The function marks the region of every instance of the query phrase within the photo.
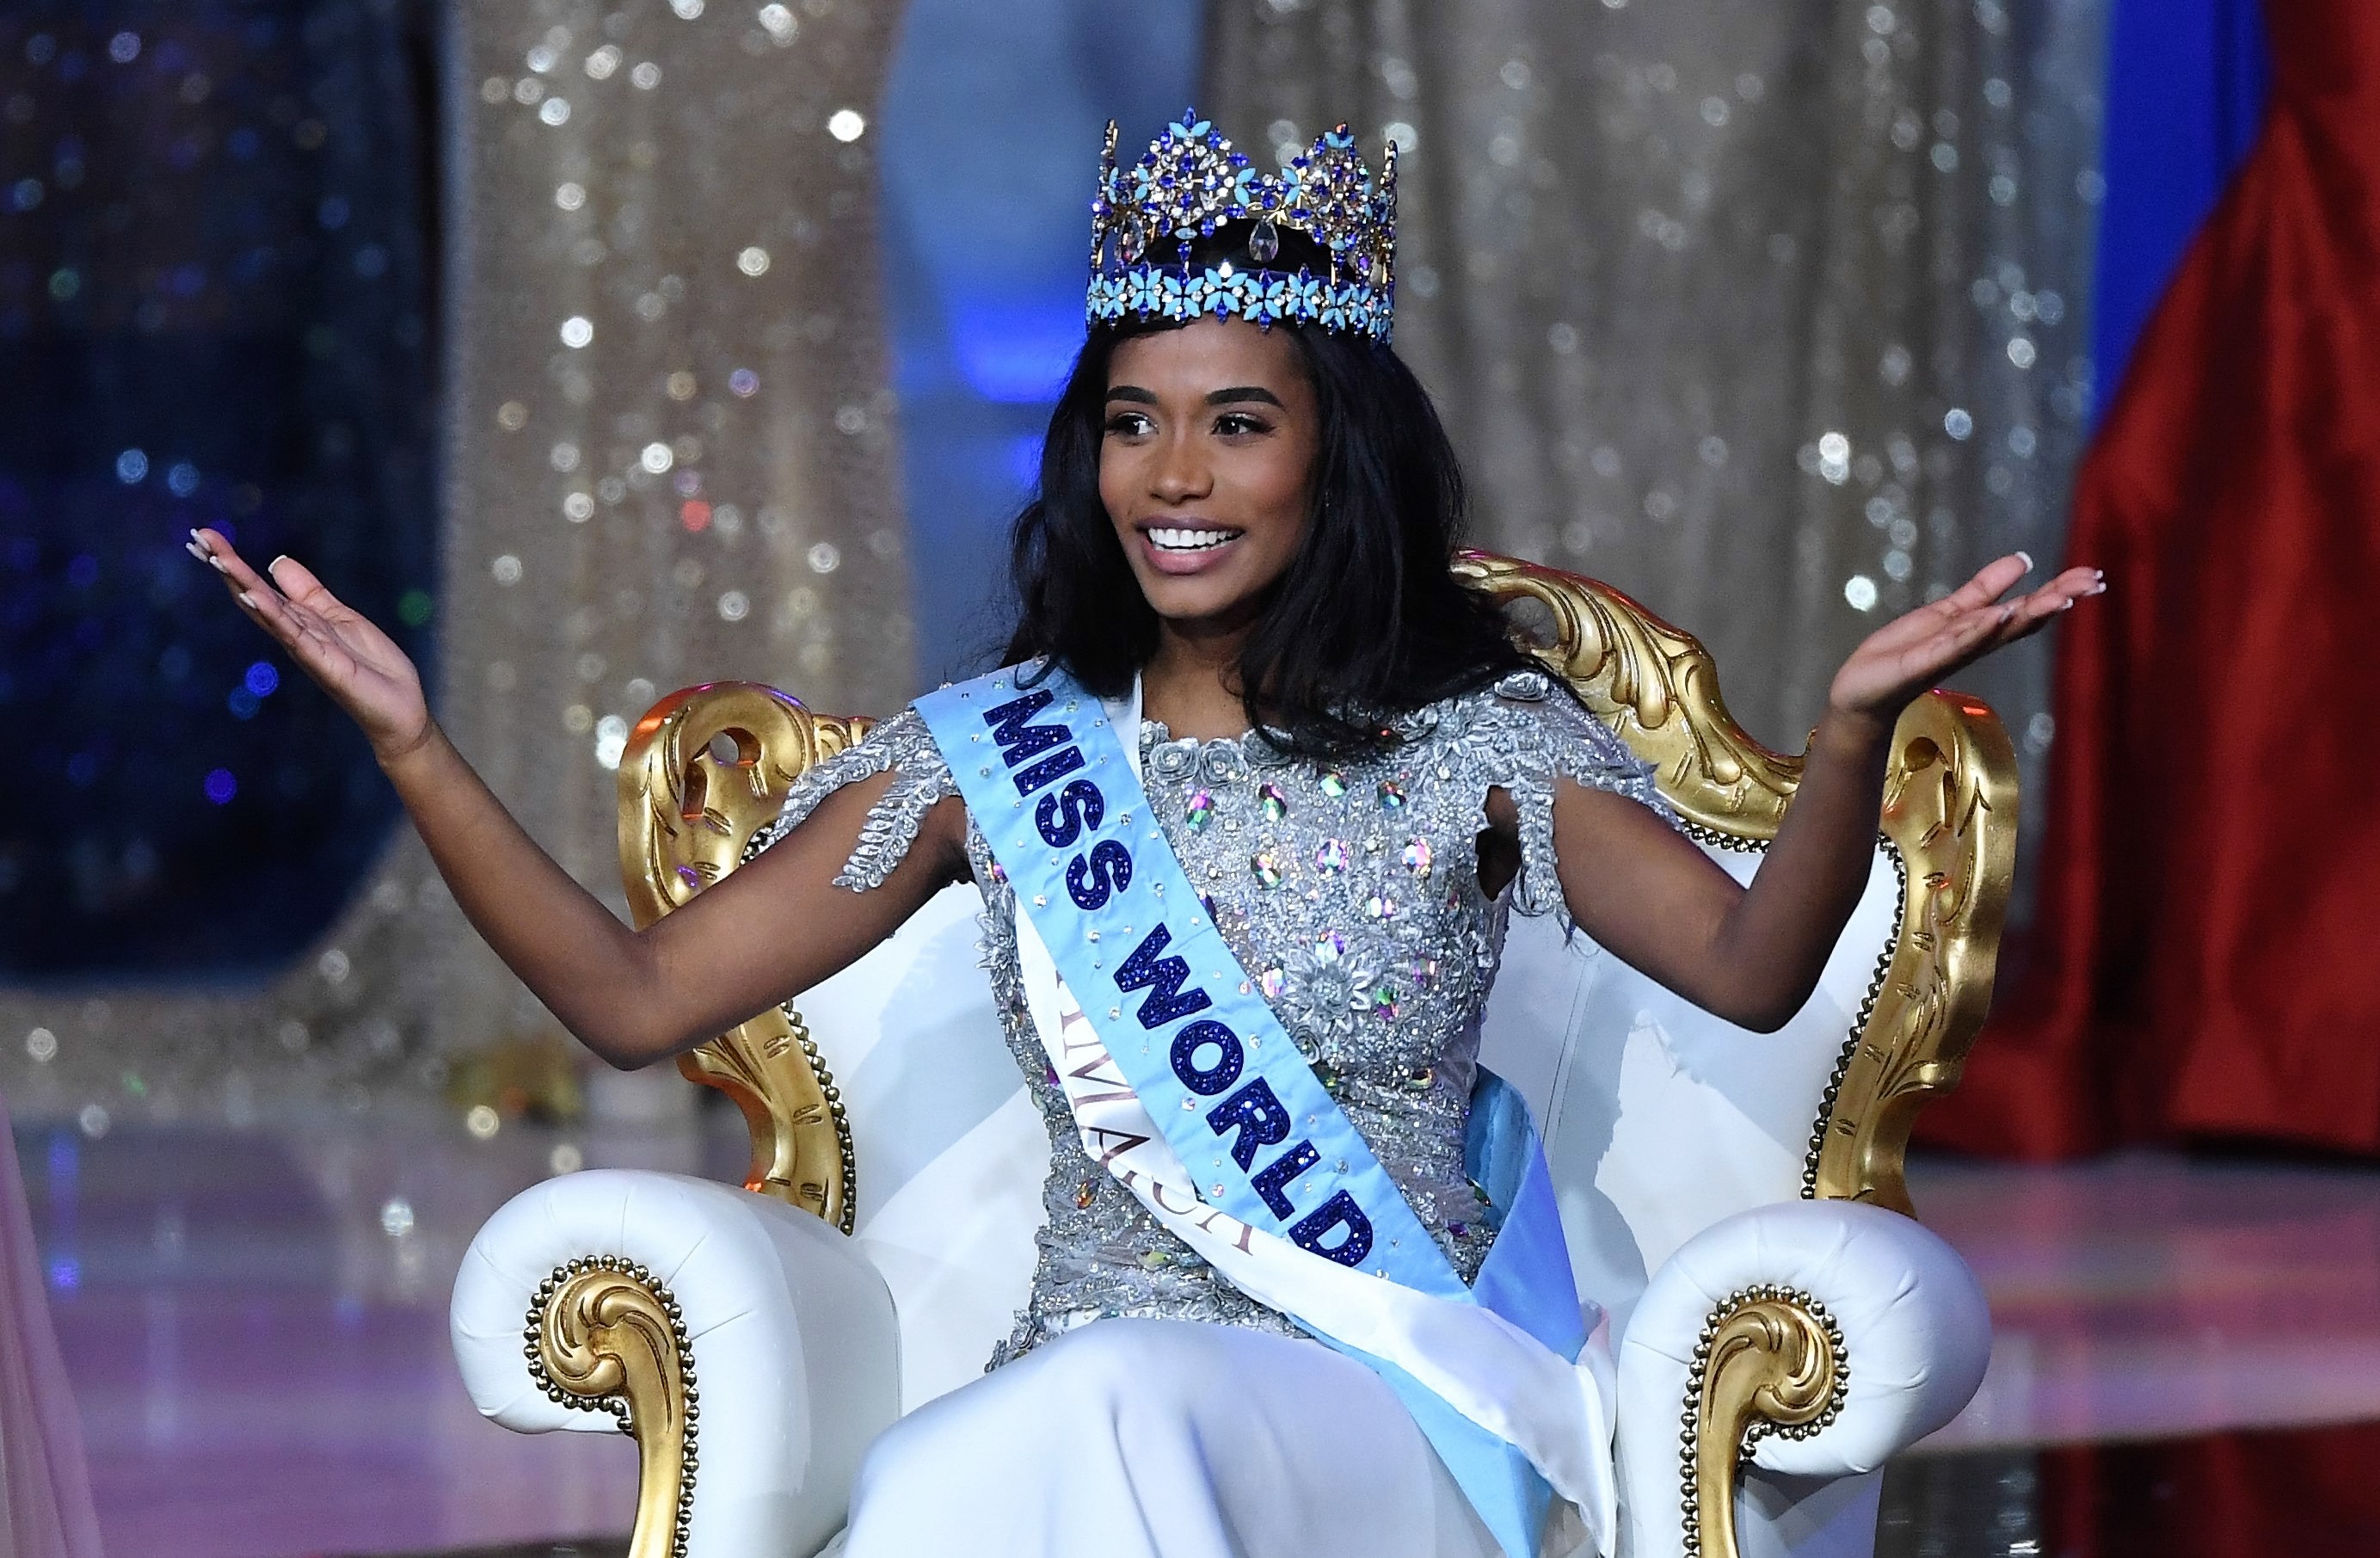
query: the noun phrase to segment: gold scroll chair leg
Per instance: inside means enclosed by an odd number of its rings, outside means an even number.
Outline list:
[[[1743,1459],[1761,1438],[1772,1433],[1805,1438],[1835,1419],[1848,1386],[1849,1368],[1839,1327],[1821,1304],[1805,1292],[1762,1286],[1733,1295],[1711,1312],[1698,1342],[1685,1414],[1682,1468],[1685,1518],[1684,1549],[1690,1558],[1738,1558],[1734,1501]]]
[[[638,1444],[640,1481],[629,1558],[684,1558],[696,1484],[698,1405],[691,1350],[676,1298],[648,1269],[618,1259],[574,1260],[541,1283],[533,1298],[525,1334],[531,1372],[552,1399],[586,1411],[610,1410]]]

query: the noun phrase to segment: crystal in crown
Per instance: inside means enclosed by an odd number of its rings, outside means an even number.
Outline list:
[[[1128,171],[1116,165],[1117,124],[1107,127],[1099,194],[1093,201],[1092,269],[1086,312],[1093,324],[1135,316],[1186,321],[1208,314],[1245,317],[1265,327],[1279,320],[1305,321],[1388,341],[1392,319],[1396,144],[1389,141],[1377,187],[1344,123],[1324,135],[1276,176],[1262,174],[1192,109],[1150,144],[1148,153]],[[1252,269],[1227,261],[1195,270],[1189,258],[1195,242],[1234,222],[1253,223],[1245,245]],[[1293,274],[1270,269],[1283,227],[1305,234],[1328,253],[1328,274],[1318,277],[1303,265]],[[1168,236],[1177,244],[1172,262],[1155,252]]]

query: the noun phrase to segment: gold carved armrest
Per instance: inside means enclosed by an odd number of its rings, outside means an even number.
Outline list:
[[[793,780],[816,762],[855,745],[872,722],[813,714],[787,694],[755,683],[725,682],[678,691],[658,702],[634,728],[618,771],[621,863],[631,914],[638,927],[650,924],[744,863],[759,831],[775,820]],[[738,1103],[752,1135],[753,1151],[745,1187],[817,1214],[848,1234],[853,1224],[855,1172],[850,1130],[840,1094],[800,1016],[789,1005],[761,1016],[684,1055],[678,1065],[687,1078],[719,1089]]]
[[[620,858],[630,912],[641,929],[742,865],[802,771],[859,740],[869,722],[814,715],[787,695],[754,683],[722,683],[678,691],[653,706],[631,734],[618,772]],[[531,1378],[551,1399],[589,1411],[610,1411],[638,1445],[640,1480],[629,1558],[683,1558],[698,1479],[698,1398],[691,1344],[677,1300],[659,1274],[615,1255],[594,1254],[558,1267],[533,1295],[525,1325]],[[687,1078],[721,1089],[739,1104],[754,1146],[745,1186],[852,1230],[854,1172],[851,1136],[839,1093],[800,1017],[788,1004],[698,1046],[679,1061]]]

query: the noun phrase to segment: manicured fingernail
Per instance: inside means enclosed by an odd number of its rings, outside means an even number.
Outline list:
[[[2103,578],[2085,593],[2091,595],[2097,595],[2106,593],[2108,588]]]
[[[286,554],[276,555],[268,566],[268,572],[274,570],[284,562],[291,560]]]
[[[2015,554],[2022,563],[2027,572],[2031,572],[2034,566],[2034,562],[2029,552],[2020,550]]]
[[[211,554],[203,554],[204,557],[208,564],[219,573],[228,575],[228,569],[225,564],[219,558]]]
[[[257,609],[257,600],[252,592],[244,591],[236,596],[237,602],[244,607],[252,611]]]
[[[186,552],[201,561],[212,561],[211,555],[204,547],[196,542],[186,542]]]

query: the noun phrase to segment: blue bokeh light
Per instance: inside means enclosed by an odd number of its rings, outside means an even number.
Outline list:
[[[0,822],[0,979],[38,988],[121,978],[263,975],[303,951],[371,869],[396,809],[355,727],[316,688],[253,671],[265,645],[182,544],[191,526],[211,527],[261,557],[297,549],[346,601],[391,629],[418,661],[435,647],[423,619],[399,611],[435,575],[437,396],[435,49],[425,49],[421,6],[365,0],[180,0],[168,6],[36,0],[0,19],[0,90],[16,159],[0,165],[0,706],[20,736],[28,780],[58,791],[71,813],[63,823],[38,807]],[[68,881],[24,868],[47,852],[77,862]],[[39,199],[9,210],[19,179]]]
[[[1007,463],[1010,476],[1017,484],[1020,494],[1031,493],[1038,488],[1045,437],[1039,433],[1025,433],[1011,438],[1007,446]]]
[[[1109,118],[1120,120],[1126,148],[1154,133],[1195,94],[1206,8],[1200,0],[909,0],[878,118],[886,284],[897,386],[906,426],[923,432],[902,442],[915,620],[934,626],[918,638],[921,685],[981,670],[1006,638],[1006,530],[1038,476],[1038,445],[1050,409],[1083,342],[1088,205],[1098,145]]]
[[[1085,324],[1082,302],[1072,288],[1058,297],[1008,304],[980,303],[955,310],[950,320],[952,344],[969,385],[986,400],[1045,407],[1054,402],[1084,343]]]

